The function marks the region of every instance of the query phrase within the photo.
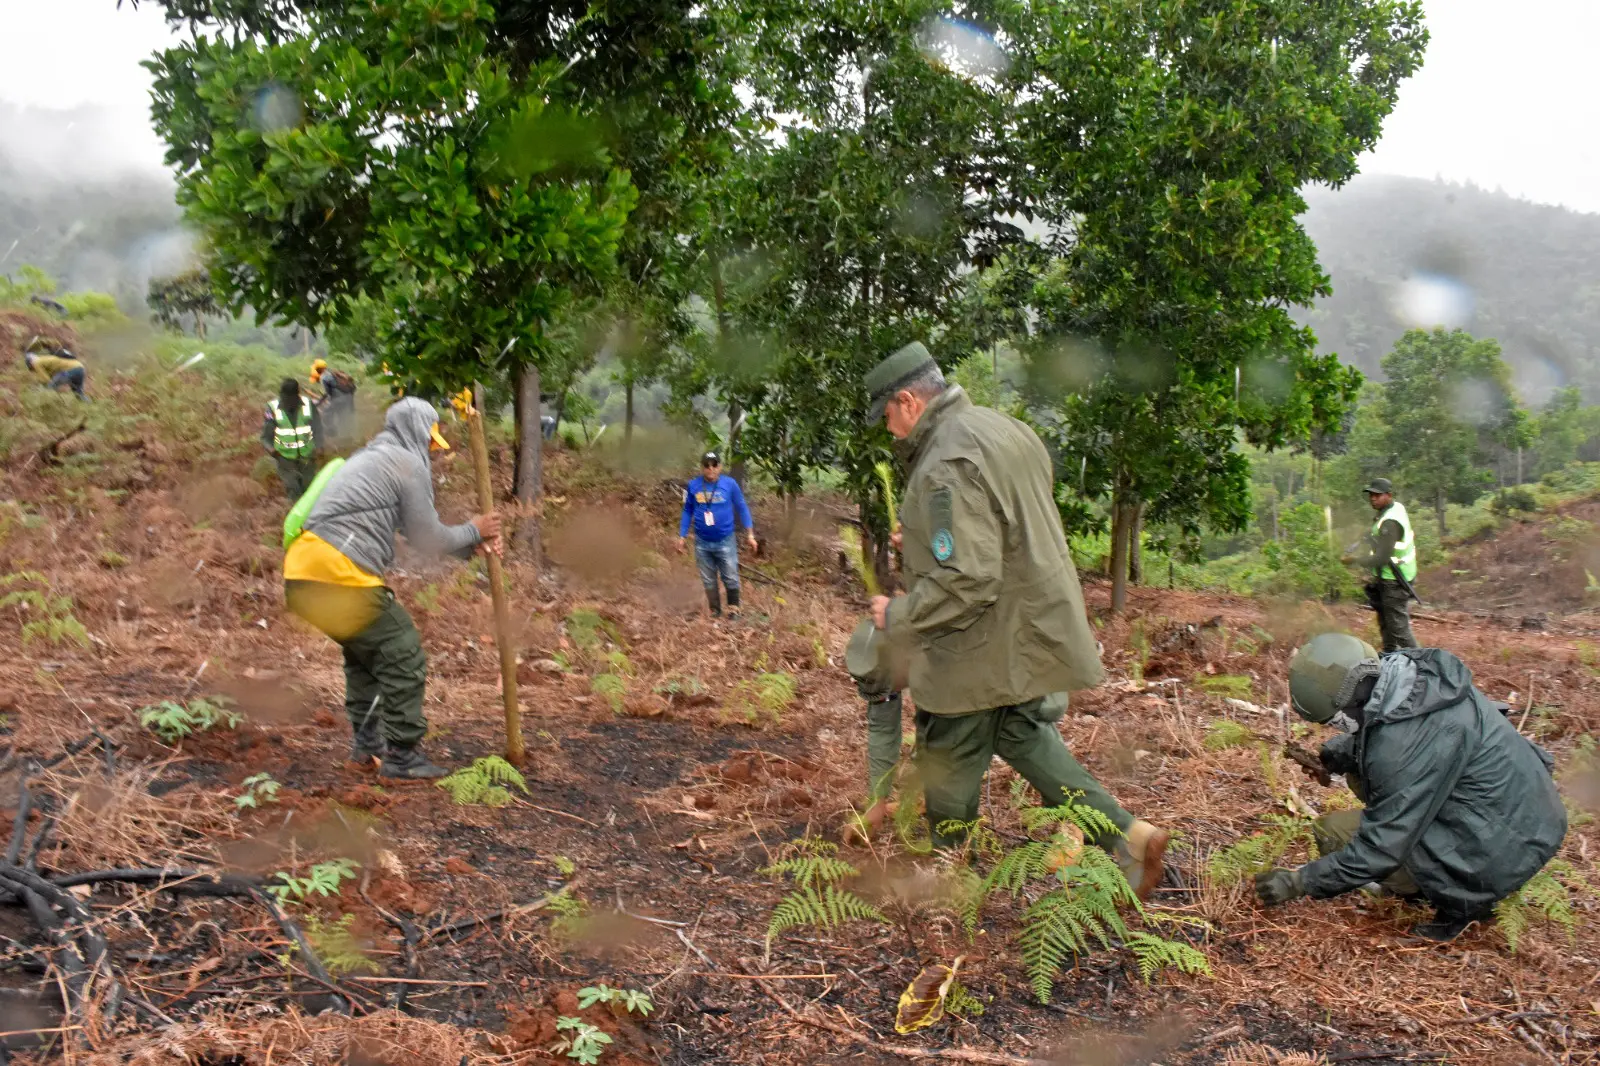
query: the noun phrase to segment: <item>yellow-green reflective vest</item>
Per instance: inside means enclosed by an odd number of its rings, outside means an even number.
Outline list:
[[[1395,500],[1378,516],[1370,532],[1375,542],[1378,538],[1380,528],[1385,521],[1393,520],[1400,526],[1401,536],[1394,546],[1392,559],[1407,582],[1414,581],[1417,575],[1417,556],[1415,540],[1408,513],[1403,504]],[[1385,566],[1378,576],[1383,579],[1393,580],[1393,573]]]
[[[269,404],[275,421],[274,446],[277,454],[287,459],[296,460],[310,459],[313,455],[315,445],[311,421],[312,415],[312,406],[309,400],[303,398],[299,422],[292,425],[276,399]]]

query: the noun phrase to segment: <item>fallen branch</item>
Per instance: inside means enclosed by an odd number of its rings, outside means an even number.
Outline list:
[[[348,1014],[352,1009],[348,993],[337,985],[320,960],[299,926],[290,919],[275,899],[257,887],[251,885],[249,893],[269,911],[286,937],[296,945],[310,977],[336,994],[336,1004],[342,1013]]]
[[[762,582],[776,586],[792,592],[800,592],[794,586],[748,563],[740,563],[740,570],[748,575]]]
[[[497,910],[484,915],[460,920],[431,928],[423,931],[422,940],[426,941],[435,937],[449,935],[482,925],[489,924],[503,919],[537,911],[547,907],[553,898],[561,893],[555,893],[546,896],[536,902]],[[565,891],[578,883],[576,878],[562,890]]]
[[[60,465],[59,447],[84,431],[87,427],[87,420],[80,422],[76,427],[51,441],[37,451],[37,457],[42,464],[48,466]]]

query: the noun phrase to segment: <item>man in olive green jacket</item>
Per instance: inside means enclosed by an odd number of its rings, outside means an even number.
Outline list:
[[[894,644],[910,650],[909,687],[916,706],[917,754],[934,841],[943,847],[959,842],[962,834],[940,832],[945,823],[970,823],[977,819],[982,776],[997,753],[1038,789],[1047,804],[1059,804],[1069,795],[1105,814],[1123,836],[1100,844],[1115,855],[1141,899],[1160,883],[1167,833],[1130,815],[1070,756],[1056,724],[1066,711],[1068,691],[1095,686],[1104,676],[1055,502],[1052,462],[1042,442],[1027,426],[1003,413],[973,404],[959,386],[948,387],[925,346],[914,342],[882,361],[865,379],[874,421],[883,417],[908,471],[900,543],[909,589],[901,599],[874,598],[873,619]]]

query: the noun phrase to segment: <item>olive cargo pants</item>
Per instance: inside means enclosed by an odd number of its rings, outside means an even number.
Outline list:
[[[381,723],[383,735],[390,745],[409,747],[419,744],[428,731],[423,709],[427,663],[418,632],[409,615],[387,587],[351,588],[310,581],[286,581],[286,599],[289,609],[341,645],[346,683],[345,706],[353,728],[358,731],[375,714]]]
[[[1383,654],[1402,649],[1419,647],[1410,626],[1409,613],[1410,595],[1397,580],[1370,581],[1365,590],[1368,598],[1378,617]]]
[[[1065,696],[1054,701],[1040,700],[956,716],[939,716],[920,711],[916,712],[916,760],[925,791],[926,810],[935,847],[950,847],[961,843],[965,833],[941,833],[940,826],[947,822],[972,823],[978,818],[982,780],[996,753],[1038,790],[1047,805],[1060,805],[1068,794],[1082,793],[1074,801],[1102,812],[1124,834],[1134,820],[1072,756],[1055,724],[1065,711]]]
[[[310,486],[317,473],[317,467],[314,459],[292,459],[275,455],[277,471],[290,504],[298,501]]]
[[[1340,850],[1352,841],[1359,828],[1362,810],[1342,810],[1328,813],[1314,820],[1312,826],[1313,836],[1320,856],[1326,856]],[[1420,890],[1412,875],[1403,864],[1382,881],[1382,885],[1397,896],[1412,897],[1420,895]]]
[[[903,739],[901,694],[896,693],[880,701],[868,700],[866,709],[868,732],[867,758],[868,780],[868,805],[887,799],[892,795],[895,785],[895,771],[899,762]]]

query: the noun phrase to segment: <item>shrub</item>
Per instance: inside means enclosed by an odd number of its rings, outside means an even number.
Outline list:
[[[1501,517],[1509,517],[1513,512],[1530,513],[1538,511],[1539,507],[1537,498],[1528,490],[1520,486],[1500,490],[1495,494],[1490,505],[1491,512]]]
[[[1280,595],[1335,600],[1350,596],[1356,591],[1353,579],[1340,560],[1329,539],[1324,510],[1314,503],[1304,502],[1280,517],[1281,539],[1264,544],[1262,552],[1272,576],[1267,585],[1269,591]]]

